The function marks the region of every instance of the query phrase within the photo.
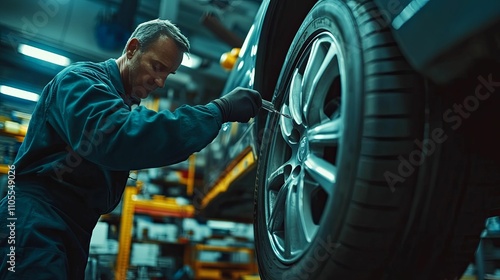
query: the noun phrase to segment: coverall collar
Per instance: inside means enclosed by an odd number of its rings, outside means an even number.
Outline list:
[[[121,78],[118,66],[115,59],[112,59],[112,58],[105,61],[106,68],[111,82],[117,91],[123,99],[128,106],[131,107],[134,105],[139,105],[141,100],[137,98],[133,98],[127,95],[126,95],[124,87]]]

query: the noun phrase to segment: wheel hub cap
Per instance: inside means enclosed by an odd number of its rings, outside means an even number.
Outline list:
[[[309,146],[307,137],[303,137],[300,142],[299,145],[297,156],[297,159],[299,163],[303,163],[307,157],[307,156],[309,152]]]

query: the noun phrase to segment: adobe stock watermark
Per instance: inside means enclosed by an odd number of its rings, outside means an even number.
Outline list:
[[[61,5],[69,4],[70,0],[39,0],[35,2],[39,9],[36,10],[33,14],[24,16],[19,19],[19,25],[21,28],[21,32],[25,37],[29,39],[34,37],[39,34],[41,29],[45,28],[49,23],[61,10]],[[12,47],[16,49],[19,44],[18,40],[11,31],[7,36],[9,40]]]
[[[441,144],[447,140],[448,136],[443,128],[437,127],[430,131],[429,138],[423,140],[417,139],[413,140],[417,148],[409,153],[408,157],[398,156],[399,164],[397,168],[397,174],[390,171],[385,171],[384,176],[388,185],[392,192],[396,191],[395,185],[404,181],[415,172],[416,168],[422,165],[428,157],[434,153],[438,144]],[[453,104],[451,108],[447,109],[442,116],[445,123],[451,124],[451,129],[456,130],[462,125],[464,120],[468,119],[480,106],[480,104],[486,100],[495,92],[497,87],[500,87],[500,82],[494,81],[491,72],[485,79],[482,75],[477,77],[478,83],[475,88],[474,94],[469,95],[463,99],[462,104]]]
[[[310,255],[309,253],[310,258],[305,259],[302,261],[303,265],[291,267],[283,273],[282,278],[284,280],[304,280],[313,279],[312,277],[315,272],[322,267],[322,264],[330,258],[333,254],[335,250],[341,246],[341,244],[334,241],[331,235],[327,235],[325,239],[319,237],[314,241],[313,245],[316,245],[311,251]]]
[[[15,179],[16,175],[15,170],[15,165],[9,165],[8,178],[7,197],[8,211],[8,217],[6,217],[7,222],[6,225],[9,232],[7,236],[8,250],[9,253],[6,254],[8,267],[7,270],[10,272],[15,272],[16,266],[16,224],[17,220],[16,213],[16,200]]]

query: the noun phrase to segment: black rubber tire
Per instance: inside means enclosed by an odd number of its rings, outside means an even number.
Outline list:
[[[385,279],[459,279],[469,264],[475,262],[474,258],[481,234],[485,228],[485,218],[499,215],[500,201],[500,149],[498,145],[500,138],[500,131],[491,130],[490,123],[492,119],[500,119],[499,96],[494,94],[495,89],[484,90],[482,81],[500,76],[498,63],[479,63],[467,76],[444,87],[431,89],[427,107],[426,136],[438,130],[443,131],[447,139],[442,143],[436,145],[434,151],[420,168],[419,177],[405,236],[399,250],[387,270]],[[462,112],[454,111],[458,106],[463,108]],[[483,92],[478,96],[478,87]],[[477,104],[477,107],[470,107],[470,104]]]
[[[425,87],[424,80],[412,70],[399,50],[373,1],[352,1],[324,0],[317,3],[305,19],[291,45],[275,90],[278,94],[273,99],[276,108],[280,108],[287,97],[287,88],[296,63],[311,38],[320,31],[330,32],[339,41],[345,55],[347,81],[341,86],[348,94],[340,101],[346,105],[342,113],[346,124],[343,130],[343,141],[336,162],[338,176],[333,197],[325,206],[316,235],[299,259],[286,263],[280,260],[273,251],[266,222],[266,179],[269,175],[269,161],[274,152],[273,143],[279,135],[277,118],[270,116],[267,120],[260,150],[256,180],[254,218],[255,242],[260,275],[264,279],[452,279],[458,278],[471,261],[492,202],[485,195],[499,179],[497,162],[483,159],[470,151],[466,137],[457,130],[447,127],[442,115],[453,103]],[[421,139],[432,141],[433,137],[438,140],[432,149],[420,147]],[[480,166],[488,166],[488,180],[484,179]],[[443,131],[439,137],[432,134]]]

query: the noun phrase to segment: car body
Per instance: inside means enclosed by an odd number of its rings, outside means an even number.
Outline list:
[[[208,216],[226,219],[244,217],[253,220],[260,274],[263,279],[457,279],[472,260],[486,218],[499,207],[497,191],[492,186],[499,181],[499,165],[498,133],[486,128],[487,121],[498,117],[498,99],[493,93],[499,85],[498,62],[500,14],[500,2],[392,0],[355,1],[348,0],[292,1],[263,1],[222,94],[238,86],[256,89],[281,112],[293,116],[289,119],[263,111],[249,124],[230,124],[208,148],[205,199],[200,210]]]

